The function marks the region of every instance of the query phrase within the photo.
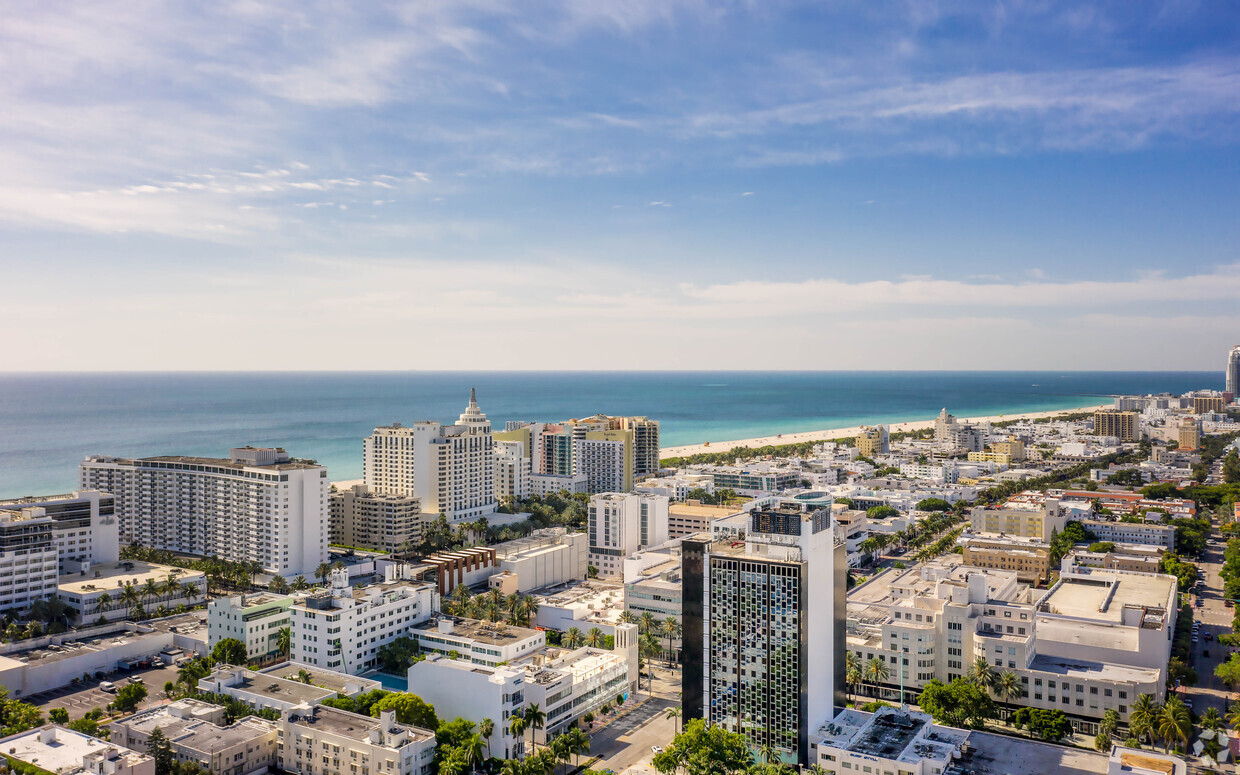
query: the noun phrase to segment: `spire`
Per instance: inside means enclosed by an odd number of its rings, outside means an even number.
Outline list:
[[[476,392],[475,388],[471,387],[469,406],[475,408],[477,407],[476,396]]]

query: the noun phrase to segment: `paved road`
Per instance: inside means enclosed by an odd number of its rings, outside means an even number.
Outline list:
[[[87,712],[96,708],[102,708],[112,701],[115,695],[103,691],[98,688],[100,681],[92,681],[85,689],[80,686],[70,686],[21,698],[38,706],[45,714],[49,709],[61,707],[68,711],[71,719],[79,718]],[[178,670],[174,667],[158,667],[145,670],[137,670],[130,673],[114,673],[104,679],[121,686],[127,681],[129,676],[141,676],[148,692],[148,699],[144,704],[164,699],[162,690],[165,682],[176,680]]]
[[[1235,697],[1214,674],[1215,667],[1230,656],[1231,649],[1220,646],[1216,641],[1204,642],[1204,632],[1208,631],[1216,637],[1221,633],[1230,632],[1234,609],[1224,607],[1222,595],[1223,582],[1219,574],[1223,560],[1224,546],[1218,533],[1214,532],[1212,537],[1220,542],[1217,546],[1209,546],[1198,566],[1205,572],[1204,583],[1200,596],[1204,602],[1203,607],[1194,607],[1195,619],[1201,622],[1203,635],[1192,648],[1192,665],[1198,673],[1198,685],[1185,690],[1186,697],[1192,700],[1195,713],[1201,714],[1208,707],[1214,707],[1223,713],[1227,703]]]
[[[672,701],[655,697],[625,716],[594,733],[591,740],[591,755],[603,756],[602,760],[592,765],[591,770],[611,770],[617,774],[636,765],[649,766],[653,755],[652,746],[666,747],[673,739],[676,729],[677,720],[665,718],[666,710],[678,704]]]

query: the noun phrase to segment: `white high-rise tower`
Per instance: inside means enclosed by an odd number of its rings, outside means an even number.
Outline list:
[[[1240,396],[1240,344],[1232,348],[1229,353],[1226,371],[1225,390],[1233,396],[1233,400]]]

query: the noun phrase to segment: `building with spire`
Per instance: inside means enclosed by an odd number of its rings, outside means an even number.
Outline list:
[[[378,428],[364,441],[364,474],[367,487],[376,492],[418,497],[423,513],[445,515],[450,522],[473,520],[495,512],[497,504],[494,488],[495,466],[491,424],[478,405],[475,391],[471,389],[469,403],[454,425],[443,425],[434,421],[418,421],[407,427],[399,423]]]
[[[1229,352],[1226,370],[1225,381],[1225,392],[1231,395],[1233,400],[1240,396],[1240,345],[1232,347]]]

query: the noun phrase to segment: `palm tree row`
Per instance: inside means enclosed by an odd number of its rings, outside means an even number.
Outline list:
[[[452,615],[495,622],[505,621],[514,626],[531,626],[540,605],[532,596],[519,594],[505,595],[498,589],[494,588],[485,593],[474,596],[465,584],[456,587],[448,598],[444,599],[441,605],[444,612]]]
[[[1137,698],[1129,714],[1129,733],[1139,744],[1148,739],[1152,747],[1156,740],[1161,740],[1165,751],[1169,752],[1173,745],[1185,746],[1193,733],[1193,726],[1188,708],[1178,696],[1171,696],[1161,705],[1154,701],[1152,695],[1144,694]],[[1216,723],[1214,719],[1215,713],[1210,723]]]
[[[170,551],[133,544],[122,548],[121,559],[139,560],[157,564],[177,566],[199,571],[206,575],[208,591],[222,591],[226,588],[230,587],[236,590],[245,590],[252,587],[256,576],[264,571],[263,563],[256,561],[230,561],[215,557],[192,559],[174,553]]]

